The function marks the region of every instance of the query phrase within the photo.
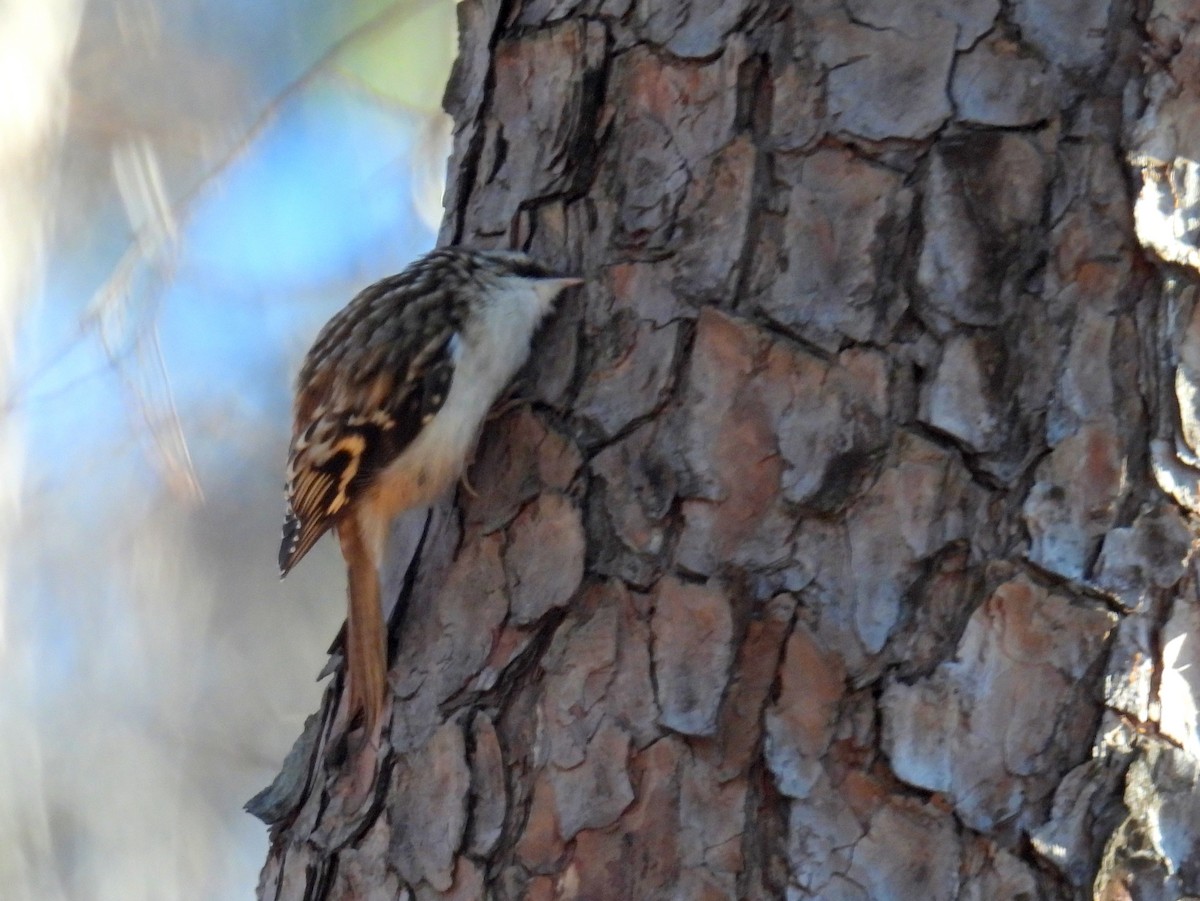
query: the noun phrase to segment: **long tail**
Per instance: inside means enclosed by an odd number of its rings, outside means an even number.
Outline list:
[[[378,571],[365,542],[357,516],[351,515],[343,518],[336,527],[342,551],[348,570],[348,610],[346,643],[351,715],[360,708],[364,712],[368,735],[373,734],[383,711],[387,680],[386,635],[381,606]]]

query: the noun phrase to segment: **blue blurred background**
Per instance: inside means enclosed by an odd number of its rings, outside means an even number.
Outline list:
[[[240,810],[243,802],[270,780],[322,689],[314,680],[343,616],[344,574],[335,548],[326,541],[282,584],[275,571],[292,378],[318,327],[360,287],[399,268],[434,243],[450,127],[438,110],[455,43],[453,2],[354,3],[197,0],[9,0],[0,29],[0,64],[9,88],[0,121],[0,226],[12,236],[0,253],[0,687],[0,899],[211,899],[251,897],[266,850],[265,828]]]

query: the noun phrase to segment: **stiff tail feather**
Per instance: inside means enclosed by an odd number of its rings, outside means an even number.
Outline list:
[[[386,634],[382,613],[377,569],[365,543],[358,519],[352,515],[343,518],[336,527],[343,555],[347,563],[349,583],[348,590],[349,599],[345,647],[347,659],[351,715],[358,709],[363,710],[368,734],[373,735],[383,711],[387,681]]]

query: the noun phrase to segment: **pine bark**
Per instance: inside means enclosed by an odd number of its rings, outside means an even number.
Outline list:
[[[1119,899],[1171,899],[1200,892],[1200,649],[1192,545],[1200,499],[1200,312],[1195,289],[1200,142],[1200,22],[1186,3],[1103,0],[858,0],[835,2],[462,0],[461,52],[446,99],[456,125],[443,243],[517,247],[588,280],[540,335],[520,404],[487,427],[465,492],[434,516],[394,628],[394,710],[372,791],[328,738],[337,684],[255,811],[275,825],[258,895],[265,899]]]

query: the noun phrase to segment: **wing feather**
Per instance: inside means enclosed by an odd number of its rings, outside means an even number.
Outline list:
[[[279,556],[280,571],[285,576],[336,521],[339,516],[414,439],[444,404],[452,382],[459,336],[454,326],[423,335],[425,340],[406,359],[389,348],[373,348],[368,355],[352,360],[327,359],[325,366],[310,373],[303,391],[298,394],[286,490],[288,504]]]

